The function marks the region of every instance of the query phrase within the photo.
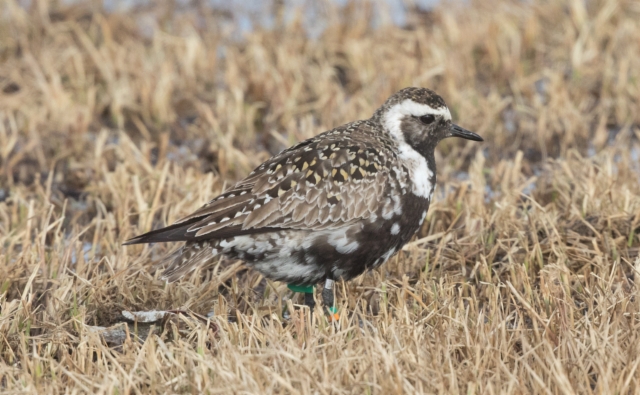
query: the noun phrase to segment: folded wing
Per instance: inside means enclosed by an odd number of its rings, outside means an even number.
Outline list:
[[[282,152],[261,165],[246,178],[190,215],[165,228],[159,229],[128,240],[125,244],[177,241],[197,241],[226,238],[241,235],[267,232],[283,229],[305,229],[316,230],[341,227],[372,216],[388,201],[390,170],[388,164],[393,160],[390,140],[373,141],[369,135],[363,132],[368,126],[363,120],[324,133],[290,148]]]

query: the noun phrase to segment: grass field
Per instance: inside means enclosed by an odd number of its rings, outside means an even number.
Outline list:
[[[358,0],[341,7],[327,1],[296,8],[270,5],[268,28],[257,22],[243,31],[229,11],[216,11],[198,2],[154,2],[136,9],[103,11],[98,1],[85,3],[0,1],[0,393],[289,393],[293,394],[494,393],[639,393],[640,385],[640,1],[472,1],[463,5],[445,2],[430,12],[408,6],[404,26],[391,24],[383,9]],[[270,282],[235,261],[216,261],[176,283],[164,284],[153,264],[174,245],[121,246],[126,238],[172,222],[194,210],[282,148],[340,124],[368,117],[391,93],[406,86],[428,86],[444,96],[457,123],[484,136],[484,144],[448,139],[437,149],[438,190],[424,226],[415,239],[381,268],[336,288],[342,319],[331,324],[320,311],[292,307],[301,301],[281,283]],[[126,321],[123,311],[182,310],[152,325]]]

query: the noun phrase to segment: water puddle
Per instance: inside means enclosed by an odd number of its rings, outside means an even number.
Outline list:
[[[206,7],[222,15],[220,28],[234,38],[241,39],[244,34],[260,29],[270,30],[276,26],[277,20],[280,16],[286,24],[301,16],[302,24],[309,38],[318,38],[329,26],[326,16],[330,6],[335,8],[339,14],[350,2],[346,0],[331,0],[327,3],[307,0],[267,0],[263,1],[243,0],[232,1],[210,0],[194,3],[188,0],[177,0],[172,11],[176,13],[186,13],[196,11],[201,7]],[[376,28],[389,24],[403,27],[407,27],[409,11],[404,0],[352,1],[365,12],[367,8],[372,7],[371,27]],[[137,10],[140,15],[137,21],[141,34],[149,39],[157,28],[157,14],[153,11],[140,14],[140,10],[157,8],[153,0],[102,0],[102,6],[105,11],[111,13],[129,13]],[[419,11],[426,12],[432,9],[442,1],[439,0],[414,0],[411,5]],[[84,3],[84,0],[61,0],[62,5],[74,5]],[[32,7],[33,0],[20,0],[19,4],[25,8]],[[203,27],[207,21],[203,18],[196,18],[197,28]],[[282,14],[277,16],[281,8]]]

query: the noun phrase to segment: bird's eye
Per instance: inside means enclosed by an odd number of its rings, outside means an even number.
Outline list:
[[[434,122],[435,121],[435,117],[433,115],[427,114],[429,115],[426,115],[419,117],[420,120],[423,124],[428,125]]]

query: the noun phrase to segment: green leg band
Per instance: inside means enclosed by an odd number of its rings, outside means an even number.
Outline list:
[[[307,293],[313,293],[313,285],[307,285],[305,286],[292,284],[288,284],[287,286],[290,290],[294,292]]]

